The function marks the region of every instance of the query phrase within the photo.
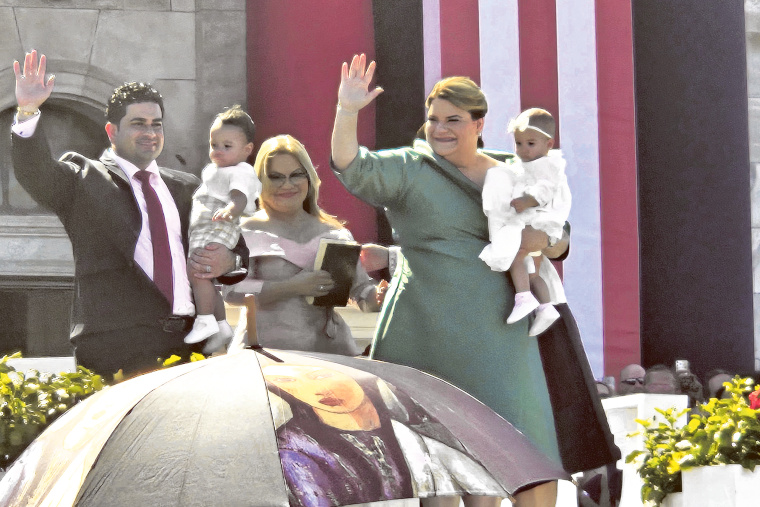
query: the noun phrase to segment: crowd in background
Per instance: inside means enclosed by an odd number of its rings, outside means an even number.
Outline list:
[[[641,393],[687,395],[689,399],[689,408],[696,408],[702,403],[712,398],[731,397],[726,391],[724,383],[732,381],[735,373],[722,369],[713,369],[707,372],[702,380],[690,370],[689,362],[685,360],[677,360],[672,368],[663,364],[657,364],[645,369],[641,364],[629,364],[622,368],[617,378],[610,376],[596,381],[597,392],[601,398],[606,398]],[[580,485],[578,499],[581,507],[615,507],[621,501],[622,489],[622,472],[614,463],[585,473],[579,480]]]
[[[673,367],[662,364],[656,364],[646,369],[638,364],[630,364],[622,368],[616,382],[615,377],[606,377],[602,380],[597,380],[597,392],[601,398],[639,393],[668,394],[686,394],[689,398],[689,406],[693,407],[709,398],[720,398],[724,396],[725,388],[724,383],[729,381],[734,377],[735,373],[722,369],[714,369],[707,372],[702,380],[690,370],[688,361],[679,359]]]

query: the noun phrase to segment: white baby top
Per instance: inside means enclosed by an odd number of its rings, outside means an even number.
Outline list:
[[[203,169],[201,177],[202,183],[194,195],[195,198],[206,195],[225,202],[229,202],[229,194],[232,189],[242,192],[247,197],[247,204],[243,214],[252,215],[256,210],[255,200],[261,193],[262,185],[256,175],[252,166],[244,161],[236,165],[218,168],[215,164],[209,164]]]

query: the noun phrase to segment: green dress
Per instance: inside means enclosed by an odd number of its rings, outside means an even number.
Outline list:
[[[528,318],[510,326],[504,322],[514,302],[514,290],[505,273],[493,271],[477,257],[488,241],[487,219],[482,210],[481,190],[450,163],[435,154],[427,143],[418,140],[413,147],[372,152],[362,147],[358,156],[338,177],[350,192],[373,205],[385,207],[403,254],[401,269],[397,270],[387,294],[371,350],[371,358],[411,366],[443,378],[472,395],[497,412],[530,438],[545,454],[560,462],[551,406],[536,339],[528,336]]]

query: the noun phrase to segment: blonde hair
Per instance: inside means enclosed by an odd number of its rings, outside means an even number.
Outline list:
[[[323,222],[342,229],[344,225],[334,216],[322,211],[317,202],[321,181],[311,160],[304,146],[296,139],[289,135],[279,135],[268,139],[261,144],[254,163],[254,169],[258,178],[264,185],[271,184],[267,171],[273,158],[278,155],[284,154],[293,156],[306,171],[308,176],[309,184],[306,198],[303,203],[303,209],[308,213]]]
[[[458,108],[468,111],[471,115],[473,120],[484,118],[488,110],[487,100],[483,91],[476,83],[469,78],[461,76],[455,76],[442,79],[436,83],[427,98],[425,104],[428,109],[435,98],[443,99],[448,101]]]
[[[511,120],[508,126],[509,133],[516,131],[524,132],[529,129],[535,130],[545,135],[551,139],[554,139],[556,132],[556,123],[554,117],[546,110],[539,108],[530,108],[520,113],[515,119]]]

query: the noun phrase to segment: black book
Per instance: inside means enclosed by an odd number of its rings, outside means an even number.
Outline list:
[[[361,245],[356,242],[321,238],[313,270],[323,270],[330,273],[335,284],[334,288],[327,295],[316,297],[307,297],[307,302],[313,305],[329,307],[336,306],[346,306],[349,298],[350,290],[354,283],[357,265],[361,250]]]

